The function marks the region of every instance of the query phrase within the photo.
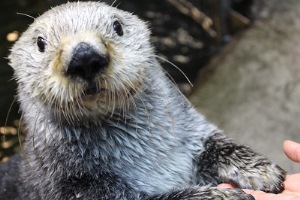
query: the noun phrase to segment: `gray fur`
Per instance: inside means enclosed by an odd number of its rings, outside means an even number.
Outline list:
[[[19,181],[14,187],[19,191],[19,199],[163,199],[229,199],[247,199],[252,197],[239,190],[208,188],[223,181],[233,183],[242,188],[251,188],[274,192],[281,192],[285,172],[266,158],[254,152],[247,147],[235,144],[232,140],[225,137],[217,127],[210,123],[200,114],[195,109],[169,80],[165,75],[156,57],[149,41],[149,33],[145,24],[135,16],[102,3],[78,2],[67,4],[54,8],[38,18],[34,22],[15,44],[9,57],[18,83],[18,97],[28,133],[21,161],[15,164],[20,168],[20,176],[15,179]],[[99,94],[92,96],[85,95],[85,91],[91,84],[77,77],[70,77],[64,74],[72,56],[72,51],[77,43],[82,41],[91,45],[97,52],[110,56],[110,64],[107,70],[96,75],[96,79],[91,81],[97,88]],[[114,33],[112,25],[115,19],[121,21],[125,35],[119,36]],[[44,37],[47,43],[45,52],[39,52],[35,41],[39,36]],[[1,188],[0,195],[4,197],[10,193]],[[10,180],[6,184],[1,177],[1,185],[12,185]]]

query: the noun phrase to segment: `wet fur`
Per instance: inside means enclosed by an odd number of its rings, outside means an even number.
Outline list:
[[[157,60],[149,40],[149,33],[145,24],[135,16],[101,3],[78,3],[67,3],[51,10],[37,19],[15,44],[9,57],[18,83],[18,97],[28,133],[23,153],[0,167],[0,171],[7,171],[6,175],[0,177],[0,195],[1,199],[20,199],[153,199],[161,200],[174,199],[253,199],[238,189],[220,189],[215,187],[218,183],[225,182],[232,183],[241,188],[248,188],[278,193],[282,191],[285,172],[266,158],[245,146],[236,144],[233,140],[228,138],[216,127],[207,121],[188,101],[165,75]],[[111,59],[108,69],[97,74],[94,83],[100,93],[90,97],[84,93],[90,84],[77,78],[68,77],[64,73],[72,54],[73,43],[82,41],[93,44],[99,53],[108,53]],[[38,52],[35,42],[37,35],[43,35],[48,41],[46,52]],[[124,36],[118,37],[113,31],[111,25],[116,18],[123,23]],[[101,46],[97,46],[100,40]]]

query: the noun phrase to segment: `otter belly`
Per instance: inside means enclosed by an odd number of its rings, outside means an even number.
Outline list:
[[[153,194],[163,193],[174,189],[191,185],[195,176],[193,173],[193,162],[192,157],[186,149],[182,148],[176,148],[178,149],[173,149],[167,152],[151,149],[151,151],[145,152],[145,154],[130,158],[126,157],[121,157],[121,159],[115,162],[113,168],[116,174],[120,175],[127,182],[139,191],[143,191],[149,195],[155,195]]]

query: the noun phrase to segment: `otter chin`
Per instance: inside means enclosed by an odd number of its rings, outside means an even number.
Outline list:
[[[132,14],[99,2],[72,2],[55,7],[38,17],[34,21],[13,46],[9,58],[18,86],[17,95],[27,134],[22,152],[0,165],[0,199],[50,200],[57,199],[61,200],[80,199],[86,200],[103,199],[141,200],[210,199],[228,199],[235,200],[254,199],[251,195],[244,193],[242,189],[222,189],[215,187],[222,182],[231,183],[238,187],[277,193],[282,191],[286,172],[266,157],[224,135],[216,126],[205,119],[181,93],[175,85],[168,79],[156,58],[155,52],[150,40],[150,34],[147,24]]]

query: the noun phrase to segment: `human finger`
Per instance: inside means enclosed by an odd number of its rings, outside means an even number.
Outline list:
[[[300,144],[292,141],[286,140],[283,144],[284,151],[288,158],[296,162],[300,162]]]
[[[234,188],[234,186],[230,184],[224,183],[220,184],[217,186],[220,188]]]

